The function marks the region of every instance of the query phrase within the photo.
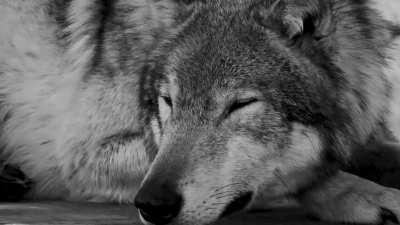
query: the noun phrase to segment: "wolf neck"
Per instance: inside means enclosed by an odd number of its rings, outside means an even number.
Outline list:
[[[397,140],[400,140],[400,38],[397,38],[392,49],[390,51],[390,56],[387,68],[386,67],[384,71],[392,85],[392,94],[389,109],[389,114],[387,119],[387,123],[388,127],[395,136]]]
[[[388,58],[388,65],[384,68],[384,72],[392,86],[392,91],[388,117],[386,118],[386,122],[390,130],[394,135],[397,140],[400,140],[400,35],[395,40],[392,47],[389,51]],[[373,8],[378,10],[383,18],[391,22],[395,25],[400,25],[400,13],[398,9],[400,8],[400,1],[396,0],[389,0],[385,1],[377,0],[371,0],[372,8]]]

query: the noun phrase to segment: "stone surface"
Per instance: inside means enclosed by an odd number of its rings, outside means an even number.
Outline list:
[[[50,202],[24,202],[20,203],[0,203],[0,224],[10,224],[49,225],[51,224],[64,225],[141,225],[134,207],[130,205],[118,205],[108,204],[86,203]],[[281,209],[264,212],[258,212],[236,215],[219,222],[218,225],[322,225],[326,223],[310,220],[301,209]]]

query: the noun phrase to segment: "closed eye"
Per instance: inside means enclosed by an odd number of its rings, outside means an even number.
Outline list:
[[[240,99],[236,100],[230,105],[225,114],[227,116],[228,116],[233,113],[246,107],[255,103],[259,102],[260,101],[256,98],[246,98],[244,99]]]

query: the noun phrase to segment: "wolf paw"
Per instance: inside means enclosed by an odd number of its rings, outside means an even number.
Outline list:
[[[383,187],[376,191],[376,187],[371,190],[366,189],[365,186],[359,190],[355,189],[350,190],[346,190],[342,197],[344,199],[333,200],[332,204],[336,209],[337,214],[333,212],[330,216],[329,213],[321,213],[323,219],[337,222],[336,221],[348,223],[356,223],[386,225],[400,224],[399,222],[400,214],[400,191]]]
[[[341,173],[339,177],[334,178],[301,198],[301,202],[315,215],[319,218],[326,221],[356,224],[367,224],[388,225],[399,224],[400,216],[400,190],[384,187],[372,182],[350,174]]]

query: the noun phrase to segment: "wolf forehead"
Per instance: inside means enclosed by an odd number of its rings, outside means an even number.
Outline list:
[[[161,82],[170,93],[171,97],[178,96],[182,102],[191,103],[202,100],[205,104],[209,104],[217,94],[225,94],[222,92],[238,92],[246,89],[256,91],[261,94],[265,101],[272,105],[281,112],[288,110],[291,114],[299,112],[306,115],[301,115],[302,120],[316,114],[333,112],[332,106],[325,102],[333,97],[324,90],[330,89],[333,84],[321,76],[326,72],[314,64],[294,47],[290,46],[289,40],[282,38],[275,30],[263,28],[250,16],[251,11],[250,7],[245,10],[218,11],[220,8],[199,10],[182,28],[176,39],[171,41],[166,59],[162,63],[161,72],[162,76]],[[324,108],[315,107],[324,103]],[[297,110],[293,110],[295,106]]]

